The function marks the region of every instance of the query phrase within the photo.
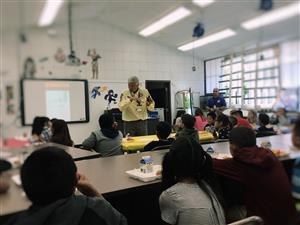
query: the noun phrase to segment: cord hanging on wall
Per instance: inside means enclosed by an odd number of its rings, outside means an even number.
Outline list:
[[[194,41],[199,38],[203,36],[205,32],[204,25],[204,24],[200,22],[199,21],[195,27],[194,26],[193,33]],[[193,48],[193,62],[192,71],[196,72],[194,71],[196,71],[195,60],[195,48]]]
[[[69,37],[69,41],[70,53],[67,58],[66,65],[73,66],[79,66],[81,65],[80,60],[76,55],[74,50],[73,47],[73,40],[72,31],[73,33],[72,26],[72,2],[73,1],[69,0],[68,5],[68,25]]]

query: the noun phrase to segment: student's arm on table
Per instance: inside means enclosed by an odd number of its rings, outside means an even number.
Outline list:
[[[89,137],[85,139],[82,143],[83,147],[89,149],[94,149],[96,145],[97,139],[96,140],[96,135],[92,132]]]

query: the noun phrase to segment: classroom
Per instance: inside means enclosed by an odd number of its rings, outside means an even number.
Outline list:
[[[105,1],[49,0],[15,1],[1,0],[0,127],[0,225],[50,225],[54,224],[91,225],[161,225],[165,224],[190,225],[300,225],[300,0],[241,0],[237,1],[211,0],[113,0]]]

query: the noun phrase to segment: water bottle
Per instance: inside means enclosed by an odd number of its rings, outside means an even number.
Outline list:
[[[149,173],[153,172],[153,160],[151,156],[143,156],[141,160],[140,161],[140,171],[143,173]]]

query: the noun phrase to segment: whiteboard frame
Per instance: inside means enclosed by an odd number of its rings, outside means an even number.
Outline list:
[[[89,102],[89,98],[88,81],[85,79],[55,79],[39,78],[34,79],[36,78],[29,79],[31,78],[27,78],[25,79],[21,79],[20,82],[20,88],[21,92],[20,100],[21,112],[21,116],[22,126],[32,126],[32,122],[30,123],[26,123],[25,118],[25,108],[24,89],[24,82],[27,81],[69,81],[82,82],[84,83],[85,99],[85,111],[86,119],[81,121],[82,120],[76,121],[70,121],[66,122],[69,124],[82,123],[88,123],[90,120]]]

